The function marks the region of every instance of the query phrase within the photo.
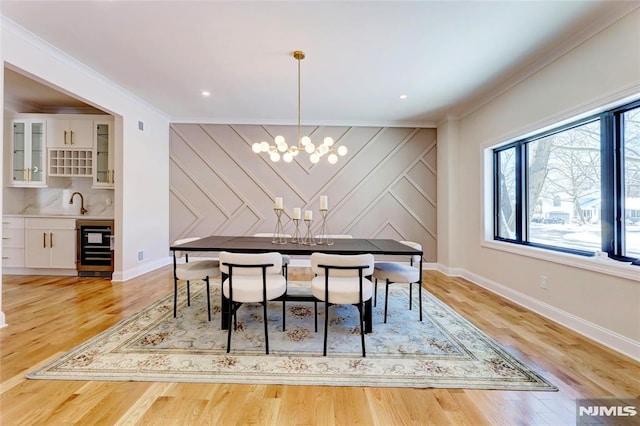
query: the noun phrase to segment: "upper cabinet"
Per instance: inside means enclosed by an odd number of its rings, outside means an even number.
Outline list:
[[[92,118],[84,118],[78,119],[70,118],[56,117],[47,119],[47,147],[52,148],[93,148],[93,122]]]
[[[95,153],[96,160],[94,180],[94,187],[107,188],[113,188],[115,179],[113,144],[113,120],[94,120],[95,142]]]
[[[11,165],[7,185],[25,187],[47,187],[47,177],[90,177],[94,188],[114,188],[115,175],[113,142],[114,138],[113,132],[114,122],[112,117],[107,115],[71,114],[17,114],[8,119],[5,125],[6,140],[11,140]]]
[[[11,121],[11,141],[12,145],[11,166],[11,181],[8,183],[13,186],[34,187],[42,187],[46,186],[45,162],[46,154],[46,121],[42,119],[19,119]]]

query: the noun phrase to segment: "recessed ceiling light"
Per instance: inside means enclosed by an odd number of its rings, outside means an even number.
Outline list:
[[[201,93],[203,94],[201,95],[207,97],[210,96],[210,92],[208,91],[202,91]]]
[[[401,95],[400,94],[400,99],[407,99],[408,96],[405,94]]]

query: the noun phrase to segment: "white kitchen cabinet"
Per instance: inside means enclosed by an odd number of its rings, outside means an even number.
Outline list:
[[[115,181],[114,153],[113,146],[113,121],[109,120],[94,120],[95,145],[96,162],[93,187],[102,188],[113,188]]]
[[[47,148],[86,148],[91,149],[93,146],[93,120],[90,118],[49,118],[47,121]]]
[[[2,266],[5,268],[15,267],[20,268],[24,267],[24,239],[25,233],[24,218],[18,217],[3,217],[2,251]]]
[[[25,218],[25,266],[29,268],[59,268],[76,269],[76,245],[77,239],[75,219],[55,218]]]
[[[42,187],[46,186],[45,162],[46,150],[46,129],[45,120],[41,119],[17,119],[11,121],[11,141],[12,145],[11,164],[11,179],[9,184],[13,186],[28,187]]]

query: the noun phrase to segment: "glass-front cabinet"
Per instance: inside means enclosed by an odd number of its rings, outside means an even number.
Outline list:
[[[35,119],[12,120],[12,149],[11,186],[17,186],[42,187],[46,186],[45,162],[46,148],[46,133],[45,120]]]
[[[94,121],[95,141],[96,163],[94,181],[94,187],[109,188],[113,188],[115,180],[114,165],[113,142],[113,122],[109,121]]]

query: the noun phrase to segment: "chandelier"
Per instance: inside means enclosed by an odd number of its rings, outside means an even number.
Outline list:
[[[327,161],[331,164],[335,164],[338,160],[338,156],[343,156],[347,154],[346,146],[334,147],[334,140],[330,137],[325,137],[320,145],[316,146],[308,136],[302,136],[301,129],[300,63],[305,57],[304,51],[295,51],[291,54],[298,62],[298,113],[297,130],[298,138],[297,145],[289,146],[286,142],[284,137],[279,135],[274,138],[274,146],[265,141],[257,142],[252,145],[252,151],[258,154],[263,153],[269,153],[270,159],[274,162],[278,162],[281,158],[288,163],[292,161],[295,156],[304,151],[309,154],[309,158],[312,163],[318,163],[323,156],[327,155]]]

